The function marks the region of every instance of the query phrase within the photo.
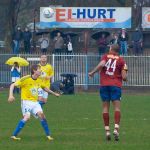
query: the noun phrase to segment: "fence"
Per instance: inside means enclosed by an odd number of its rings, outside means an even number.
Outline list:
[[[100,56],[96,55],[85,55],[81,54],[69,55],[62,54],[64,55],[48,55],[48,63],[52,64],[54,68],[55,73],[54,77],[54,81],[61,80],[62,78],[60,75],[63,73],[73,73],[77,75],[75,79],[75,85],[81,85],[87,88],[89,84],[90,85],[99,85],[99,75],[97,74],[96,73],[93,79],[88,78],[88,72],[94,68],[98,63],[100,58]],[[128,74],[128,82],[123,84],[125,85],[123,86],[150,86],[150,56],[124,56],[125,59],[127,63],[129,69]],[[10,84],[10,78],[11,80],[10,73],[10,66],[5,65],[5,61],[9,58],[13,56],[14,55],[6,54],[0,54],[0,84],[2,85],[6,84]],[[21,71],[22,76],[25,75],[30,74],[30,65],[39,63],[39,59],[40,55],[38,54],[20,54],[19,56],[24,58],[28,60],[30,63],[29,67],[22,67],[22,73]]]

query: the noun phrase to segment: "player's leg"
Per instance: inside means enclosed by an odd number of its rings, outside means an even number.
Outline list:
[[[26,115],[23,117],[24,118],[20,120],[17,125],[16,128],[13,133],[11,137],[11,138],[15,140],[19,140],[22,139],[17,137],[17,136],[23,128],[28,120],[30,119],[30,115]]]
[[[17,138],[17,136],[23,128],[28,120],[30,119],[30,109],[31,111],[30,105],[25,105],[28,103],[26,101],[22,101],[21,107],[22,107],[23,118],[19,121],[11,137],[12,139],[16,140],[20,140],[20,138]]]
[[[111,140],[110,130],[109,123],[109,114],[110,100],[109,87],[105,86],[101,87],[100,88],[100,94],[102,102],[102,110],[104,125],[105,126],[106,138],[107,140]]]
[[[107,140],[111,140],[110,130],[109,121],[109,112],[110,102],[107,102],[105,101],[101,103],[103,103],[102,106],[103,111],[102,109],[103,113],[103,118],[105,129],[106,134],[106,138]]]
[[[45,103],[43,99],[44,98],[39,96],[38,99],[38,101],[41,106],[42,108]]]
[[[37,103],[35,107],[32,111],[32,113],[37,115],[40,120],[42,126],[48,139],[49,140],[53,140],[53,138],[51,136],[51,132],[48,125],[46,118],[41,107],[39,103]]]
[[[40,87],[38,90],[38,99],[39,103],[41,106],[42,108],[43,106],[47,101],[48,95],[49,94],[42,89]]]
[[[44,103],[46,103],[48,98],[48,92],[47,92],[43,90],[43,99]]]
[[[38,91],[38,101],[42,108],[45,103],[43,99],[43,91],[45,91],[41,88],[39,88]]]
[[[114,124],[115,122],[114,128],[114,132],[113,132],[115,140],[118,141],[119,139],[119,128],[121,116],[120,107],[120,101],[118,100],[116,100],[112,102],[114,107]]]
[[[121,94],[121,88],[117,87],[112,87],[111,97],[113,106],[114,108],[114,136],[116,141],[120,140],[119,139],[119,128],[121,116],[120,106],[121,102],[120,104]]]

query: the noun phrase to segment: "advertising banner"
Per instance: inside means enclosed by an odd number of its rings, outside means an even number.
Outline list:
[[[49,28],[131,28],[131,8],[129,7],[41,7],[40,10],[40,26],[46,27]]]
[[[142,28],[150,28],[150,7],[143,7],[142,10]]]

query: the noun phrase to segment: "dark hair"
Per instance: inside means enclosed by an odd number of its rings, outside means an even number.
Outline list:
[[[19,66],[18,62],[14,62],[15,67],[19,67]]]
[[[35,70],[36,72],[39,67],[40,69],[40,66],[36,64],[35,64],[31,66],[31,75],[35,74],[34,73]]]
[[[112,44],[111,46],[111,50],[115,52],[119,53],[120,50],[120,46],[117,44]]]

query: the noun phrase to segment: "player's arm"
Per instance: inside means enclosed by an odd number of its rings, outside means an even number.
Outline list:
[[[121,73],[122,75],[122,79],[123,81],[127,81],[127,75],[128,69],[126,63],[123,68]]]
[[[9,95],[8,100],[8,102],[13,102],[15,99],[13,95],[13,91],[15,86],[15,83],[14,83],[10,85]]]
[[[126,70],[122,70],[122,79],[123,81],[127,81],[127,71]]]
[[[44,87],[46,88],[43,88],[45,91],[51,94],[57,96],[55,97],[59,97],[61,95],[59,94],[55,92],[54,92],[48,88]]]
[[[12,72],[14,69],[14,65],[11,69]]]
[[[106,61],[104,60],[100,61],[100,62],[91,72],[90,71],[88,75],[91,77],[93,77],[93,75],[97,72],[102,70],[102,69],[105,65]]]

